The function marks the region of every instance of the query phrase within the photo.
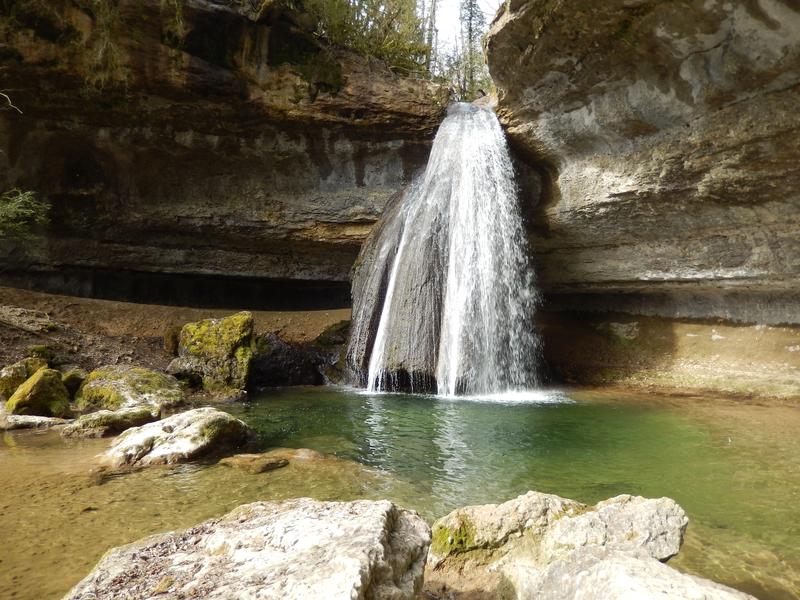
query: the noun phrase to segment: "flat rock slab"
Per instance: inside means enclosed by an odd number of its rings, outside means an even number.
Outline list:
[[[287,466],[290,462],[285,458],[274,457],[262,454],[238,454],[230,457],[224,458],[219,462],[221,464],[242,469],[253,474],[258,474],[278,469]]]
[[[26,415],[19,415],[9,414],[3,410],[0,413],[0,431],[23,429],[44,429],[69,424],[72,420],[51,417],[47,417]]]
[[[321,502],[303,498],[281,502],[260,502],[241,506],[219,519],[207,521],[187,530],[152,536],[108,552],[91,573],[65,596],[65,600],[115,600],[121,598],[132,600],[156,597],[177,598],[287,600],[363,600],[411,600],[421,589],[425,560],[430,540],[430,529],[416,513],[398,508],[388,501]]]
[[[177,414],[157,422],[129,429],[120,435],[106,452],[100,456],[102,466],[111,468],[134,467],[179,463],[209,455],[222,455],[232,453],[248,445],[255,433],[243,422],[222,411],[210,407],[200,408]]]

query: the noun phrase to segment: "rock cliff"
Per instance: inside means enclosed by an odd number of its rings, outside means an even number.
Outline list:
[[[544,176],[546,189],[532,216],[539,279],[554,305],[575,308],[588,307],[671,317],[719,317],[734,321],[779,324],[800,322],[798,286],[800,271],[800,135],[800,13],[796,3],[785,0],[724,1],[628,0],[560,2],[509,0],[497,15],[486,41],[489,65],[499,93],[499,114],[513,143]]]
[[[51,224],[45,244],[32,256],[6,255],[2,258],[19,269],[4,270],[6,280],[28,282],[35,279],[66,292],[91,292],[99,273],[138,272],[249,277],[287,280],[346,281],[361,242],[389,199],[424,162],[446,98],[441,89],[421,80],[395,74],[383,64],[323,45],[310,31],[309,17],[286,9],[286,3],[212,0],[178,2],[119,0],[41,2],[26,0],[3,5],[0,21],[1,86],[23,112],[0,111],[0,188],[31,188],[52,202]]]

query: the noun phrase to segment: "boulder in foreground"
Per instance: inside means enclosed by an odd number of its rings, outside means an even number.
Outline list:
[[[421,589],[425,560],[430,539],[429,527],[416,513],[398,508],[388,501],[323,502],[302,498],[281,502],[259,502],[241,506],[219,519],[207,521],[184,531],[156,535],[110,551],[87,577],[66,595],[65,599],[111,600],[123,597],[131,600],[155,597],[222,599],[237,598],[257,598],[263,600],[367,600],[412,600]]]
[[[500,505],[468,506],[454,511],[433,524],[433,539],[426,577],[426,587],[435,597],[446,591],[455,598],[477,597],[599,600],[695,598],[699,600],[730,600],[749,596],[709,581],[684,575],[662,563],[679,552],[688,522],[686,514],[676,502],[668,498],[650,499],[626,495],[617,496],[592,507],[553,495],[530,492]]]
[[[30,357],[0,369],[0,398],[8,400],[20,385],[21,385],[37,371],[48,366],[46,361],[40,358]]]
[[[253,431],[243,422],[222,411],[207,407],[192,410],[174,415],[157,422],[129,429],[120,435],[100,458],[103,466],[112,468],[137,467],[185,462],[205,456],[230,454],[247,445],[253,437]]]

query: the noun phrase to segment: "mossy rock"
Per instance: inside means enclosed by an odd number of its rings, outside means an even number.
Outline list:
[[[253,332],[254,326],[252,314],[248,312],[242,312],[222,319],[208,319],[184,325],[181,331],[178,352],[179,356],[171,367],[169,371],[186,375],[196,373],[201,377],[203,388],[211,390],[226,388],[244,389],[247,384],[255,343]]]
[[[431,552],[438,556],[447,556],[466,552],[477,547],[475,542],[476,532],[474,524],[464,515],[459,515],[456,526],[452,527],[447,526],[439,522],[435,523],[432,532]]]
[[[118,434],[133,427],[137,427],[158,420],[158,416],[153,414],[153,409],[147,405],[115,411],[102,410],[81,416],[73,423],[64,428],[61,433],[63,437],[104,437]]]
[[[319,347],[327,349],[342,345],[347,343],[350,331],[351,321],[347,320],[343,320],[328,327],[318,336],[314,339],[313,344]]]
[[[9,399],[19,387],[37,371],[48,366],[46,361],[40,358],[30,357],[6,367],[0,370],[0,398]]]
[[[71,367],[62,370],[62,382],[68,390],[70,399],[74,399],[78,390],[88,375],[84,370],[78,367]]]
[[[48,364],[53,361],[55,354],[52,349],[45,345],[32,345],[27,348],[27,353],[29,357],[33,358],[37,358],[46,361]]]
[[[146,368],[120,365],[112,365],[99,368],[89,374],[81,385],[75,397],[76,404],[79,409],[102,409],[115,410],[145,405],[159,408],[179,405],[184,402],[184,394],[178,381],[172,376]]]
[[[67,390],[62,383],[61,375],[57,370],[42,368],[37,371],[21,385],[17,389],[6,403],[6,409],[10,414],[51,417],[66,417],[70,415],[69,399]]]

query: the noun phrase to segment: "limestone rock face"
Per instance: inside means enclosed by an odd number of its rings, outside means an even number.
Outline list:
[[[224,412],[209,407],[192,410],[174,415],[157,422],[128,429],[114,441],[109,449],[99,457],[103,466],[113,468],[131,468],[184,462],[207,455],[233,453],[251,441],[253,432],[246,424]]]
[[[140,426],[157,420],[158,416],[153,414],[153,409],[148,406],[138,406],[136,407],[123,408],[116,411],[103,410],[80,416],[61,431],[61,435],[65,437],[105,437],[118,434],[127,429]]]
[[[447,590],[469,597],[540,598],[604,598],[613,599],[634,598],[688,598],[725,600],[750,596],[705,580],[684,575],[662,564],[679,551],[689,521],[682,508],[670,498],[650,499],[625,495],[615,497],[591,507],[553,495],[530,492],[504,504],[463,507],[434,522],[425,586],[434,595]]]
[[[504,3],[486,40],[489,66],[499,93],[498,111],[512,142],[545,177],[545,191],[531,215],[539,281],[555,306],[568,301],[571,307],[618,309],[671,317],[719,317],[736,321],[776,324],[798,323],[800,268],[800,140],[797,117],[800,109],[800,16],[796,3],[786,0],[755,2],[652,0],[579,0],[567,3],[516,0]]]
[[[41,368],[47,367],[47,362],[40,358],[27,358],[5,367],[0,370],[0,398],[8,399],[15,392],[17,388],[36,372]]]
[[[223,388],[244,389],[247,385],[255,342],[253,332],[254,325],[252,313],[242,312],[223,319],[208,319],[184,325],[181,331],[178,350],[178,358],[171,363],[169,371],[181,376],[199,375],[205,389],[213,390]]]
[[[552,563],[541,573],[526,581],[524,589],[520,589],[520,597],[542,600],[623,600],[627,599],[658,600],[753,600],[752,596],[705,579],[684,574],[650,557],[601,548],[592,547],[582,549]]]
[[[6,403],[6,410],[12,414],[20,415],[63,418],[70,415],[69,398],[68,393],[61,380],[61,374],[54,369],[42,368],[35,372],[32,376],[19,386]]]
[[[387,501],[323,502],[304,498],[280,502],[261,502],[242,506],[219,519],[205,522],[187,530],[153,536],[109,552],[89,575],[64,597],[73,600],[88,598],[99,600],[126,597],[137,600],[163,594],[175,597],[201,597],[210,599],[255,598],[266,600],[293,600],[325,598],[331,600],[412,600],[420,590],[430,534],[427,524],[415,513],[398,508]]]
[[[76,403],[79,409],[103,409],[114,410],[147,406],[157,414],[162,407],[168,408],[183,404],[184,394],[177,380],[172,376],[146,368],[123,365],[109,365],[97,369],[89,374],[81,385],[76,395]]]
[[[419,78],[398,75],[380,62],[322,46],[303,18],[285,9],[287,2],[230,2],[223,0],[171,3],[154,0],[120,0],[103,20],[92,17],[90,6],[22,0],[14,6],[17,18],[0,17],[5,54],[13,58],[5,63],[3,89],[14,89],[14,101],[25,113],[0,111],[0,189],[10,189],[19,181],[53,202],[52,223],[44,255],[30,263],[5,263],[3,279],[32,281],[71,293],[122,289],[134,293],[131,272],[268,278],[298,281],[346,281],[360,244],[388,200],[423,165],[447,99],[446,89]],[[110,33],[115,64],[97,65],[94,57]]]

